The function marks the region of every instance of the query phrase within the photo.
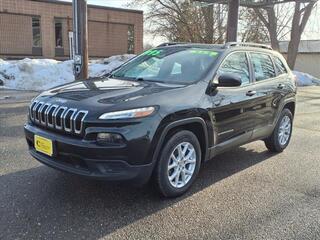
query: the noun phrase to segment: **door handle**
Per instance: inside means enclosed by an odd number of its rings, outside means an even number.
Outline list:
[[[246,95],[248,96],[252,96],[256,94],[257,92],[253,90],[251,90],[247,92]]]
[[[277,88],[280,89],[282,89],[286,86],[283,84],[279,84]]]

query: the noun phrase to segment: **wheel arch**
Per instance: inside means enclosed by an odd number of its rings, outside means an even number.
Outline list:
[[[295,112],[295,108],[296,106],[295,101],[290,101],[286,103],[285,104],[283,108],[284,109],[289,109],[294,117]]]
[[[200,144],[202,156],[201,159],[202,162],[206,160],[207,159],[209,154],[208,151],[208,131],[206,123],[204,119],[200,117],[192,117],[185,119],[177,120],[167,125],[162,132],[158,142],[154,153],[153,156],[152,162],[155,163],[157,162],[160,152],[163,147],[166,140],[167,139],[177,132],[181,130],[188,130],[194,133],[198,139]]]

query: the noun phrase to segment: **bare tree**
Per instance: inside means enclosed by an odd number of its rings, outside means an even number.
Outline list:
[[[304,30],[308,20],[314,7],[316,3],[316,1],[312,1],[314,2],[306,3],[304,4],[300,2],[296,2],[295,7],[292,23],[291,38],[288,47],[288,53],[287,60],[289,67],[293,69],[294,68],[298,52],[299,45],[301,38],[301,36]]]
[[[268,30],[271,42],[272,47],[277,50],[279,50],[279,41],[285,37],[290,34],[290,38],[288,50],[287,61],[289,66],[293,69],[295,65],[296,59],[298,52],[299,45],[301,38],[303,32],[313,9],[315,5],[317,0],[312,0],[308,2],[295,1],[294,5],[290,4],[292,3],[280,5],[275,6],[275,4],[269,5],[264,8],[254,8],[254,10],[265,25]]]
[[[217,43],[223,41],[226,29],[226,22],[227,6],[212,5],[198,6],[191,0],[135,0],[133,4],[137,6],[142,5],[147,6],[148,10],[146,14],[146,21],[148,25],[149,32],[155,35],[165,37],[170,41],[185,42],[212,43]]]
[[[293,69],[296,61],[300,40],[306,25],[314,7],[315,7],[317,0],[265,0],[255,1],[241,0],[240,5],[254,10],[255,13],[264,24],[268,31],[271,44],[274,49],[279,50],[279,40],[284,39],[288,35],[290,35],[290,39],[287,59],[289,66]],[[228,4],[230,0],[193,0],[196,1],[211,3]]]
[[[252,9],[245,8],[241,8],[240,12],[239,25],[240,25],[239,29],[240,29],[238,34],[241,40],[241,42],[249,42],[264,43],[270,41],[268,30],[265,25],[256,12]]]

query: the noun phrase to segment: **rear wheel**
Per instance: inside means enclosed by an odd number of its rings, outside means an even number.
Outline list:
[[[293,118],[291,111],[288,109],[284,109],[281,114],[277,124],[271,136],[265,140],[265,144],[268,149],[273,152],[282,152],[288,145],[291,139]]]
[[[183,130],[173,135],[165,145],[161,153],[160,158],[157,165],[155,175],[155,181],[158,188],[160,192],[163,196],[170,197],[176,197],[186,192],[190,187],[194,181],[199,171],[201,159],[201,150],[199,142],[197,138],[193,133],[189,131]]]

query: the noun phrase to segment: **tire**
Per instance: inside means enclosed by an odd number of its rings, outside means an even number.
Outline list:
[[[269,151],[274,152],[282,152],[288,145],[290,141],[292,133],[293,119],[293,118],[292,114],[290,110],[285,108],[281,113],[275,128],[271,136],[266,139],[265,140],[265,144]],[[284,124],[287,120],[290,125],[285,125],[286,126],[285,130],[281,130],[284,129]],[[281,139],[280,135],[282,134],[282,136],[285,135],[285,136],[286,137]]]
[[[185,193],[190,187],[196,178],[200,168],[201,162],[201,148],[198,139],[191,131],[183,130],[176,133],[172,136],[170,138],[164,146],[161,151],[155,171],[155,182],[156,186],[161,194],[165,197],[176,197],[181,195]],[[179,156],[185,156],[184,160],[178,160],[183,158]]]

